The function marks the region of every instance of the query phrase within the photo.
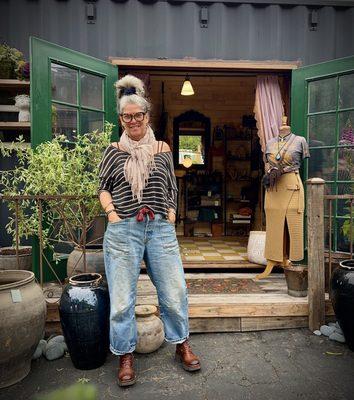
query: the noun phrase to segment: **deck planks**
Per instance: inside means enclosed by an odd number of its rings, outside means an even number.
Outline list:
[[[219,294],[189,294],[189,306],[190,332],[244,332],[275,329],[284,329],[304,327],[308,327],[308,320],[309,310],[307,297],[297,298],[288,295],[284,274],[273,274],[266,279],[255,282],[265,293],[236,294],[225,293]],[[51,288],[53,297],[48,299],[47,328],[52,334],[54,329],[60,329],[58,309],[58,302],[60,294],[60,285],[46,284],[45,289]],[[156,290],[147,274],[141,274],[138,282],[137,305],[149,304],[158,305]],[[218,279],[223,278],[254,279],[257,274],[249,273],[185,273],[186,279]],[[325,300],[327,318],[333,319],[334,312],[327,294]]]

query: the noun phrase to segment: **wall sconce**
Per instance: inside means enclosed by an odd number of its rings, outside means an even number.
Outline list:
[[[92,2],[86,4],[86,19],[88,24],[95,24],[96,20],[96,5]]]
[[[309,16],[309,25],[310,31],[315,31],[317,30],[318,20],[318,14],[317,10],[314,9],[310,11]]]
[[[194,95],[194,90],[190,81],[188,74],[187,74],[184,81],[181,91],[181,95],[186,96]]]
[[[208,26],[208,7],[206,6],[201,6],[200,11],[200,27],[203,28],[207,28]]]

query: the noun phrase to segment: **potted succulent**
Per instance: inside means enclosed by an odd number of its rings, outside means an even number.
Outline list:
[[[109,144],[113,125],[106,124],[104,132],[94,132],[78,136],[74,146],[63,136],[57,136],[51,141],[42,143],[35,148],[17,148],[18,164],[13,170],[3,171],[0,178],[0,183],[3,195],[38,195],[61,196],[51,199],[45,199],[42,203],[42,221],[44,221],[42,232],[43,246],[55,252],[57,246],[68,244],[70,248],[75,247],[81,249],[86,239],[87,235],[101,211],[97,196],[98,178],[98,166],[105,148]],[[30,200],[22,200],[17,202],[17,230],[19,239],[32,237],[38,235],[39,221],[39,210],[37,202]],[[7,232],[13,237],[14,249],[16,242],[16,203],[8,200],[8,206],[12,215],[6,227]],[[10,155],[12,149],[4,146],[0,141],[0,154],[5,157]],[[81,200],[76,199],[70,200],[63,198],[66,196],[82,196]],[[83,210],[85,214],[85,221],[83,221]],[[24,141],[20,137],[19,142]],[[86,257],[86,262],[90,261]]]
[[[0,78],[5,79],[10,79],[15,78],[15,71],[20,61],[24,61],[23,55],[20,51],[15,48],[12,48],[6,44],[2,44],[0,47]]]

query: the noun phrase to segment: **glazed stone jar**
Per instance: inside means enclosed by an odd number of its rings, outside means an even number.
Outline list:
[[[140,353],[150,353],[156,350],[160,347],[164,340],[164,330],[162,321],[156,316],[157,308],[153,305],[141,305],[135,307],[136,322],[137,326],[138,339],[135,352]]]
[[[335,314],[343,333],[349,348],[354,352],[354,258],[340,262],[339,268],[337,268],[333,273],[331,281],[331,290],[330,295]]]
[[[64,289],[60,300],[59,311],[63,332],[70,356],[73,363],[76,368],[86,370],[100,367],[105,361],[108,352],[109,342],[109,313],[110,309],[108,289],[103,283],[102,275],[95,273],[87,273],[73,276],[69,279],[69,283]]]
[[[27,376],[30,370],[32,356],[36,348],[38,343],[44,334],[46,315],[46,304],[44,295],[40,287],[35,281],[34,273],[30,271],[20,270],[5,270],[0,272],[0,389],[9,386],[18,382]]]

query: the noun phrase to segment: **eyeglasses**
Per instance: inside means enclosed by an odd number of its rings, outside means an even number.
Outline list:
[[[120,114],[122,118],[123,122],[129,123],[130,122],[134,119],[137,122],[142,122],[144,119],[146,113],[144,112],[138,112],[134,114],[130,114],[126,113]]]

